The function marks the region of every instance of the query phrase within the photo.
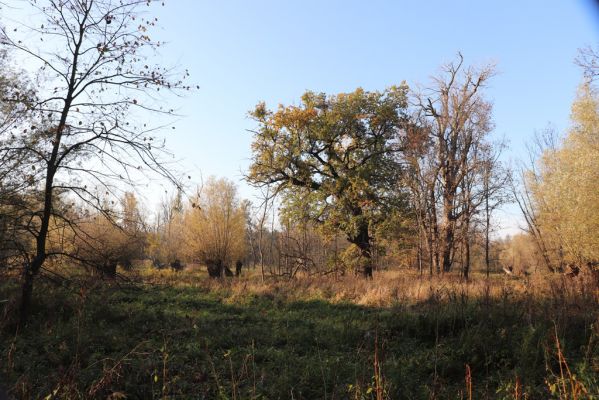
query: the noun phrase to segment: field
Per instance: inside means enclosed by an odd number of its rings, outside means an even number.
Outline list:
[[[553,398],[574,399],[599,398],[599,319],[598,299],[588,276],[577,277],[533,275],[527,278],[475,275],[468,283],[450,275],[435,279],[403,271],[378,272],[371,282],[358,277],[304,277],[292,281],[270,278],[263,284],[254,270],[239,279],[209,280],[204,271],[161,271],[144,269],[126,273],[128,281],[106,282],[79,276],[64,284],[40,280],[36,288],[34,313],[27,328],[15,333],[15,323],[9,318],[18,290],[16,279],[1,279],[0,290],[1,331],[0,342],[0,383],[14,398],[207,399],[533,399]]]

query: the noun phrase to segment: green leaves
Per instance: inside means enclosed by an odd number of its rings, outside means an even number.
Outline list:
[[[294,218],[306,218],[342,231],[352,238],[385,218],[385,210],[391,205],[397,205],[399,175],[401,170],[397,155],[401,149],[402,135],[408,120],[406,114],[408,85],[402,84],[380,92],[367,92],[360,88],[353,92],[328,96],[323,93],[307,92],[302,96],[302,103],[298,106],[281,106],[275,111],[267,110],[265,103],[259,103],[250,115],[258,122],[252,145],[253,155],[248,180],[256,186],[273,184],[278,192],[283,194],[283,209],[287,216]]]

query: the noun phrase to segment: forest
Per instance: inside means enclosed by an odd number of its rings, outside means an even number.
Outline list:
[[[459,51],[424,82],[390,81],[386,89],[329,93],[307,90],[289,104],[268,104],[257,97],[247,116],[251,123],[249,159],[241,184],[227,177],[196,178],[178,165],[167,138],[178,115],[168,102],[174,97],[191,98],[201,91],[201,78],[156,56],[167,43],[157,41],[159,2],[147,0],[29,0],[22,3],[40,19],[16,25],[1,16],[12,5],[0,2],[0,399],[484,399],[598,399],[599,390],[599,49],[582,46],[572,63],[579,67],[580,79],[566,131],[550,127],[531,135],[524,159],[510,159],[510,142],[495,133],[494,104],[488,92],[499,72],[496,63],[474,63]],[[498,214],[505,208],[515,210],[521,229],[514,235],[501,232]],[[240,184],[250,187],[255,196],[244,199]]]

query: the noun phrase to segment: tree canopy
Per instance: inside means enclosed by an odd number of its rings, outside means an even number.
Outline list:
[[[276,192],[282,194],[286,205],[326,228],[337,229],[344,233],[349,241],[358,247],[365,260],[365,273],[370,275],[371,240],[377,224],[384,220],[390,210],[401,204],[402,198],[398,183],[402,169],[399,159],[405,129],[409,119],[407,115],[407,85],[403,84],[380,92],[368,92],[358,88],[355,92],[328,96],[323,93],[305,92],[300,106],[281,106],[275,111],[268,110],[264,103],[258,104],[251,115],[258,123],[252,146],[253,157],[247,180],[256,185],[273,185]],[[310,207],[291,207],[301,202]]]
[[[565,262],[576,262],[594,260],[599,260],[599,238],[596,233],[599,229],[599,216],[597,209],[599,202],[599,122],[599,101],[597,95],[589,84],[583,84],[572,107],[572,126],[558,147],[545,150],[539,161],[539,176],[532,186],[539,222],[553,248],[563,256]]]

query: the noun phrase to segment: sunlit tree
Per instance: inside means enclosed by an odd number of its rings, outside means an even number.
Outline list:
[[[553,242],[559,242],[559,249],[566,261],[578,263],[582,261],[599,260],[599,186],[599,99],[590,85],[585,84],[580,89],[572,108],[572,127],[557,149],[547,149],[539,161],[539,175],[540,179],[534,187],[534,193],[540,221]]]
[[[185,250],[189,258],[206,263],[212,276],[223,276],[230,271],[229,267],[235,262],[244,258],[247,244],[246,237],[246,213],[245,204],[239,199],[235,185],[230,180],[211,178],[205,184],[190,208],[185,213],[184,221],[186,235]]]
[[[297,106],[281,106],[275,111],[268,110],[265,104],[260,103],[250,115],[258,122],[252,145],[252,162],[248,176],[250,182],[258,186],[270,185],[275,193],[282,194],[284,202],[288,208],[302,213],[299,218],[306,217],[328,229],[344,232],[349,242],[356,245],[363,260],[363,271],[366,276],[372,276],[372,239],[377,226],[389,214],[389,210],[402,207],[403,198],[399,189],[399,177],[402,171],[398,155],[401,150],[402,134],[407,122],[407,85],[403,85],[380,92],[369,92],[359,89],[353,92],[330,96],[320,93],[307,92],[303,95],[301,104]],[[300,204],[308,206],[295,207]]]

